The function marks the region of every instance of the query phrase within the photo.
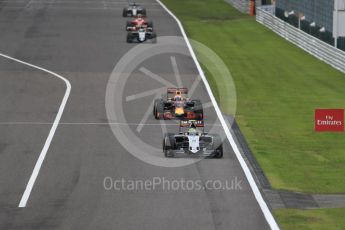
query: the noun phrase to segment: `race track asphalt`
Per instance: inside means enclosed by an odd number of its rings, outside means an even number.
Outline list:
[[[129,50],[138,44],[126,44],[125,18],[120,15],[127,1],[93,0],[0,0],[0,52],[60,74],[71,82],[72,89],[59,126],[56,132],[25,208],[18,208],[18,205],[53,122],[66,89],[64,82],[48,73],[0,57],[0,229],[178,229],[270,229],[239,164],[228,142],[224,141],[224,159],[204,159],[185,166],[175,167],[158,166],[136,158],[124,145],[124,141],[140,149],[139,142],[160,149],[162,141],[162,129],[175,133],[178,129],[175,121],[167,121],[162,124],[153,118],[150,105],[157,94],[135,97],[134,95],[164,87],[167,82],[178,86],[177,74],[181,77],[181,85],[191,88],[194,82],[199,82],[192,97],[201,99],[205,106],[206,124],[214,127],[219,134],[223,132],[204,86],[197,75],[197,70],[190,56],[172,52],[156,55],[137,65],[123,84],[115,84],[112,89],[122,94],[121,106],[105,104],[108,85],[114,83],[110,79],[118,62]],[[151,181],[155,178],[165,179],[169,182],[182,179],[192,181],[241,181],[240,188],[224,190],[208,189],[204,190],[168,189],[155,189],[117,190],[104,187],[105,178],[117,180]],[[142,0],[141,4],[145,6],[159,36],[180,36],[180,31],[175,21],[153,0]],[[151,156],[159,162],[191,162],[186,158],[165,160],[162,152],[153,151]],[[125,141],[114,134],[124,127],[133,134]],[[122,112],[125,117],[116,119],[109,118],[109,108],[115,108],[115,113]]]

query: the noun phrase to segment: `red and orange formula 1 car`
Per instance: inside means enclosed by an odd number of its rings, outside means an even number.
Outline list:
[[[138,28],[143,28],[143,27],[151,30],[152,32],[153,28],[153,24],[152,21],[145,20],[147,19],[141,16],[139,16],[130,21],[127,21],[126,26],[126,30],[129,31],[136,31],[140,29]]]
[[[192,100],[187,97],[188,93],[188,88],[167,88],[167,96],[166,100],[162,99],[155,99],[154,103],[153,114],[156,119],[178,119],[185,120],[183,119],[203,120],[203,108],[200,100],[196,99],[197,100]]]

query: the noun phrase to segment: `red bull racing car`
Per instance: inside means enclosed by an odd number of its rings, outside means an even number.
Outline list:
[[[156,99],[154,102],[153,114],[156,119],[182,119],[180,120],[186,119],[203,120],[203,108],[200,100],[192,100],[187,97],[188,93],[188,88],[167,88],[167,96],[166,100],[162,99]]]

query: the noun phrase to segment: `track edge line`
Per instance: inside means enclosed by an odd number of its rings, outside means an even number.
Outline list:
[[[66,90],[63,98],[60,105],[59,109],[44,145],[37,160],[34,168],[25,189],[18,206],[20,208],[25,208],[38,175],[44,160],[59,124],[70,94],[72,88],[70,82],[65,78],[58,74],[46,69],[29,63],[12,57],[4,54],[0,52],[0,56],[13,61],[30,67],[45,72],[58,78],[64,81],[66,86]]]

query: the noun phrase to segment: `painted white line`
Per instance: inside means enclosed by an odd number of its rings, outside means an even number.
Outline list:
[[[33,0],[28,0],[30,1],[26,4],[24,8],[29,9],[31,5],[32,1]]]
[[[182,86],[183,88],[183,85],[179,70],[178,69],[178,68],[175,56],[171,56],[170,59],[171,59],[171,63],[172,65],[175,78],[176,78],[177,86],[181,88]]]
[[[162,133],[168,133],[167,129],[167,125],[165,121],[163,120],[158,120],[160,121],[160,125],[161,127]],[[176,124],[173,125],[178,126]]]
[[[215,110],[218,116],[226,134],[228,140],[233,149],[236,156],[244,172],[252,190],[257,201],[265,217],[265,218],[271,229],[276,230],[280,229],[271,212],[262,196],[258,187],[247,165],[240,152],[236,143],[233,138],[229,128],[227,125],[225,120],[218,105],[206,78],[198,60],[197,59],[193,49],[190,43],[183,27],[179,19],[159,0],[155,0],[163,7],[164,10],[174,18],[178,25],[192,57],[195,63],[199,73],[205,85],[207,91],[210,97],[213,104]]]
[[[164,79],[160,76],[156,74],[153,73],[149,70],[144,67],[141,67],[139,70],[146,75],[159,82],[167,87],[175,87],[172,83]]]
[[[54,121],[44,145],[39,156],[25,190],[23,194],[18,207],[26,207],[27,202],[30,196],[31,192],[36,180],[43,162],[51,143],[54,136],[56,130],[58,126],[66,104],[70,94],[71,89],[71,85],[69,81],[65,78],[53,72],[38,66],[22,61],[4,54],[0,53],[0,57],[1,56],[8,59],[25,65],[42,71],[52,75],[64,81],[66,85],[66,90],[60,106],[57,114]]]
[[[164,93],[166,91],[166,87],[163,87],[161,88],[150,90],[140,93],[132,95],[126,97],[126,102],[132,101],[134,100],[141,99],[141,98],[153,95],[157,95],[158,93],[158,95]]]
[[[152,112],[154,104],[154,100],[153,99],[150,105],[144,115],[141,121],[140,121],[138,126],[136,130],[137,130],[138,133],[140,133],[145,124],[149,117]],[[158,93],[156,97],[158,97],[159,94]]]
[[[189,90],[189,96],[191,97],[194,93],[196,89],[199,84],[199,83],[201,80],[202,79],[198,76],[197,76]]]

